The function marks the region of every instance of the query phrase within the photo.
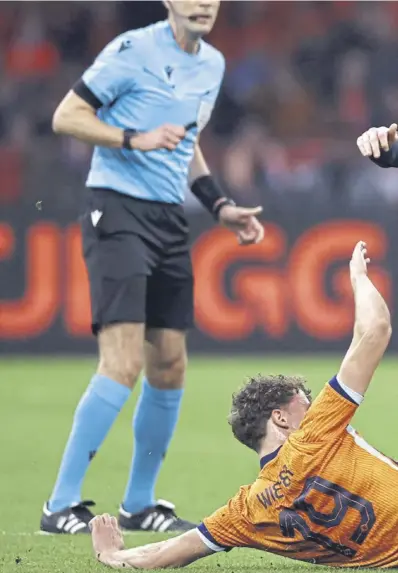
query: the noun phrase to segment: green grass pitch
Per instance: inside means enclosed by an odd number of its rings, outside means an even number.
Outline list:
[[[14,360],[0,360],[0,573],[86,573],[104,570],[92,559],[90,541],[87,537],[45,537],[36,535],[43,502],[49,495],[69,429],[74,408],[90,377],[95,364],[94,359],[62,360],[18,358]],[[301,373],[306,376],[315,393],[339,368],[338,358],[298,358],[293,356],[267,357],[260,358],[194,359],[190,361],[187,389],[178,430],[168,453],[157,489],[157,496],[174,501],[181,515],[192,520],[199,520],[225,502],[241,484],[250,483],[256,476],[258,465],[255,455],[234,441],[226,421],[232,391],[238,387],[246,375],[267,372]],[[115,513],[124,491],[131,454],[132,441],[131,420],[137,390],[112,430],[106,442],[91,466],[84,490],[84,497],[97,500],[97,511]],[[365,401],[355,419],[355,426],[370,443],[392,457],[398,457],[397,428],[396,416],[398,400],[398,360],[389,358],[381,366]],[[253,551],[238,550],[226,555],[214,556],[190,567],[191,571],[203,572],[222,568],[232,573],[263,571],[286,571],[292,573],[311,566]],[[160,539],[154,535],[135,534],[127,537],[127,545],[137,545]]]

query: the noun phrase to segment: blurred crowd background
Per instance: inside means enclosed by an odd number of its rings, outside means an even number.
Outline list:
[[[398,1],[222,1],[218,20],[209,40],[224,53],[227,64],[225,79],[211,123],[201,136],[201,145],[212,170],[237,202],[247,206],[260,204],[264,207],[265,239],[257,248],[241,249],[232,235],[225,236],[187,190],[187,203],[196,272],[196,327],[189,337],[192,352],[332,351],[345,349],[351,336],[353,307],[346,266],[357,239],[368,241],[374,277],[392,309],[395,333],[398,328],[398,234],[398,175],[396,169],[381,169],[360,155],[356,145],[357,136],[373,125],[389,125],[398,119],[398,77],[394,70],[398,54]],[[51,129],[52,115],[59,102],[107,43],[124,30],[139,28],[167,17],[161,1],[30,1],[0,2],[0,353],[85,353],[96,349],[89,328],[89,295],[77,224],[91,152],[90,147],[71,138],[55,136]],[[398,352],[398,338],[395,334],[390,348]]]
[[[360,133],[372,125],[390,124],[398,115],[398,78],[393,67],[398,55],[398,2],[303,2],[223,1],[217,24],[209,40],[224,53],[227,61],[226,77],[213,120],[202,139],[209,163],[236,199],[246,204],[282,205],[290,202],[292,197],[323,204],[398,203],[394,170],[380,170],[359,156],[355,142]],[[4,203],[37,201],[39,188],[42,201],[55,197],[60,208],[73,207],[82,188],[91,152],[87,146],[67,138],[55,138],[51,131],[51,117],[56,105],[101,49],[117,34],[164,18],[165,12],[161,2],[143,1],[117,2],[0,2],[0,167],[2,174],[0,201]]]

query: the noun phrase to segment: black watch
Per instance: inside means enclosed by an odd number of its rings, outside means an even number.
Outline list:
[[[138,134],[138,130],[128,128],[124,130],[123,135],[123,139],[122,148],[129,150],[132,150],[131,142],[131,138]]]

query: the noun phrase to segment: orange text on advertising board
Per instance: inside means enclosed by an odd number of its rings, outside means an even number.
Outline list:
[[[213,338],[228,341],[247,337],[258,328],[274,339],[281,339],[294,322],[305,335],[324,340],[336,340],[348,335],[352,329],[353,315],[353,300],[347,264],[356,243],[360,238],[367,241],[370,246],[372,261],[370,276],[387,301],[391,304],[391,282],[388,273],[378,265],[386,255],[388,243],[384,229],[373,223],[351,220],[324,222],[305,231],[289,250],[286,233],[278,226],[269,223],[265,227],[265,237],[262,243],[249,247],[240,247],[231,233],[223,228],[215,228],[201,236],[196,243],[193,251],[196,291],[196,322],[200,330]]]
[[[193,247],[196,290],[195,301],[197,326],[205,334],[215,339],[227,341],[243,339],[259,329],[274,339],[281,339],[294,324],[306,335],[322,340],[336,340],[351,334],[353,314],[353,302],[347,265],[352,249],[359,238],[368,242],[372,259],[371,277],[391,306],[391,278],[381,265],[387,253],[388,241],[384,230],[374,223],[351,220],[332,220],[312,227],[306,231],[289,247],[288,236],[280,226],[267,223],[265,238],[261,244],[245,248],[238,245],[233,234],[223,228],[215,228],[202,234]],[[90,336],[90,307],[87,275],[81,253],[80,231],[77,225],[71,225],[63,231],[54,223],[40,221],[27,229],[25,244],[18,244],[12,227],[0,223],[0,266],[21,258],[25,261],[25,286],[20,298],[0,300],[0,339],[20,339],[39,336],[51,327],[60,314],[67,334],[76,337]]]

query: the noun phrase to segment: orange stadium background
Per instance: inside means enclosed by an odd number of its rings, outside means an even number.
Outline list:
[[[186,207],[191,223],[196,285],[196,328],[190,337],[191,351],[208,353],[276,351],[305,352],[340,350],[345,347],[352,331],[353,307],[347,264],[354,244],[360,239],[367,240],[373,261],[371,275],[388,301],[393,313],[398,301],[398,173],[380,169],[358,155],[355,142],[359,134],[372,125],[390,124],[398,116],[398,81],[387,66],[392,54],[397,52],[398,3],[338,2],[222,2],[220,19],[210,39],[227,57],[227,72],[214,117],[203,138],[203,147],[213,171],[237,203],[264,206],[265,241],[256,247],[241,249],[229,233],[213,225],[210,219],[188,194]],[[90,331],[90,315],[87,281],[80,251],[78,214],[91,150],[83,144],[51,134],[51,116],[56,105],[100,49],[120,31],[141,26],[165,16],[160,2],[38,2],[30,3],[2,2],[0,6],[0,48],[3,55],[0,109],[0,353],[77,354],[96,350]],[[391,351],[398,351],[398,339],[392,338]]]

